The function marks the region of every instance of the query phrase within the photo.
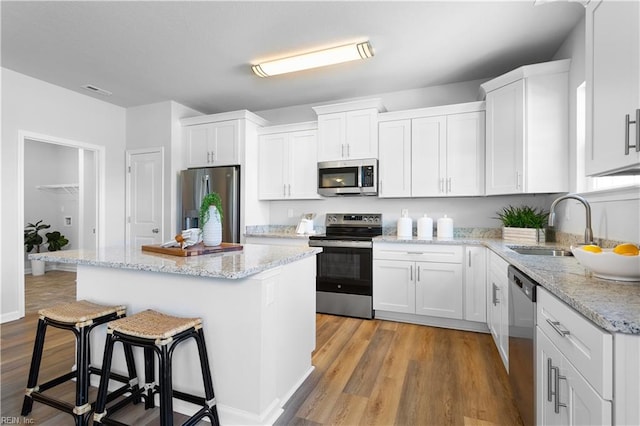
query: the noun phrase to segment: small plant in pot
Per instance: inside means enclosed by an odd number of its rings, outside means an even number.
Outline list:
[[[221,244],[222,240],[222,230],[221,225],[223,218],[223,214],[221,196],[217,193],[213,192],[204,196],[199,211],[199,225],[202,230],[203,238],[203,244],[206,246],[217,246]]]
[[[44,243],[44,239],[40,232],[51,227],[49,224],[44,224],[42,219],[35,223],[28,223],[24,229],[24,244],[28,253],[35,249],[36,253],[40,253],[40,248]],[[47,247],[48,251],[56,251],[60,250],[69,243],[68,239],[58,231],[45,233]],[[31,260],[32,275],[36,276],[44,274],[45,266],[45,262],[42,260]]]
[[[545,234],[544,229],[548,220],[549,213],[541,208],[536,208],[525,205],[516,207],[510,205],[497,212],[497,218],[503,223],[503,239],[507,241],[517,241],[537,243],[545,242]]]

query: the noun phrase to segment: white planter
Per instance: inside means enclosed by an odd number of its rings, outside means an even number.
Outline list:
[[[545,230],[538,228],[525,228],[503,227],[502,230],[502,236],[503,240],[508,241],[514,242],[533,243],[533,244],[545,242]]]
[[[45,261],[43,260],[31,260],[31,272],[33,276],[39,276],[44,275],[45,271]]]
[[[203,227],[203,234],[202,232],[203,244],[206,246],[219,246],[222,241],[222,228],[219,213],[216,207],[212,206],[213,207],[209,207],[209,219]]]

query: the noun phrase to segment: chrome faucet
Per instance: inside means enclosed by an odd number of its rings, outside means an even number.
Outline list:
[[[574,199],[580,202],[584,205],[586,212],[586,226],[584,236],[584,244],[594,244],[593,235],[591,225],[591,209],[589,204],[587,200],[580,196],[575,194],[568,194],[558,198],[551,203],[550,211],[548,219],[548,223],[549,227],[553,227],[555,219],[555,207],[560,201],[568,199]]]

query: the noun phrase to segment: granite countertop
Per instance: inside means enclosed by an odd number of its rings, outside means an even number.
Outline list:
[[[607,280],[594,277],[573,256],[563,257],[528,255],[520,254],[510,249],[511,247],[532,245],[498,239],[467,237],[455,238],[451,240],[423,240],[415,238],[405,239],[390,235],[384,235],[375,238],[373,242],[423,244],[470,245],[481,245],[487,247],[512,265],[516,267],[598,326],[608,331],[629,334],[640,334],[640,282],[627,282]],[[569,249],[568,246],[557,243],[545,243],[538,246]]]
[[[98,251],[92,250],[66,250],[54,252],[28,254],[30,259],[37,259],[54,262],[114,268],[178,274],[213,278],[240,279],[308,257],[313,256],[322,251],[322,248],[278,246],[251,244],[243,244],[243,250],[224,253],[184,257],[145,252],[140,249],[133,249],[125,247],[106,248]]]

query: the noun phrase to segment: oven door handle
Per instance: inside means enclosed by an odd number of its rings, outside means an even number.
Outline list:
[[[333,247],[338,248],[342,247],[347,248],[372,248],[372,241],[361,241],[339,240],[309,240],[309,247]]]

